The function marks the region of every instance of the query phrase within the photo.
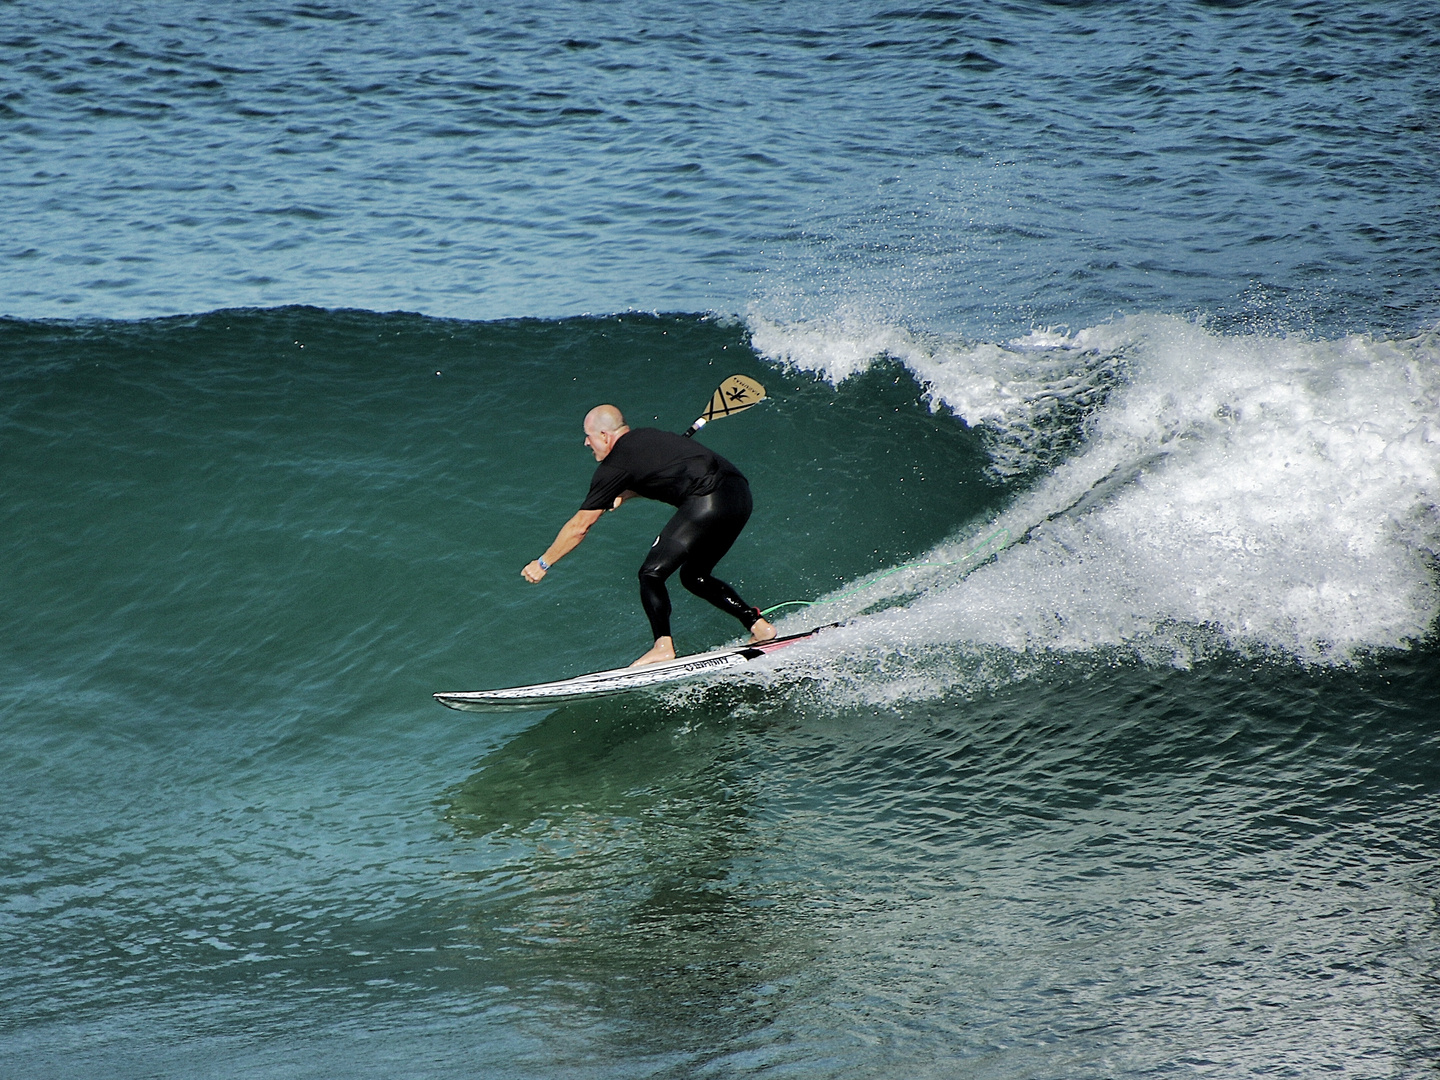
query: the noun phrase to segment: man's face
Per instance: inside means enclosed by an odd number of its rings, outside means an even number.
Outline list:
[[[597,462],[603,461],[613,447],[616,437],[615,432],[592,431],[586,428],[584,444],[590,448]]]

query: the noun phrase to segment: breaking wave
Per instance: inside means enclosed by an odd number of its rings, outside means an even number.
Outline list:
[[[1009,658],[1099,650],[1184,665],[1213,648],[1321,665],[1349,664],[1377,650],[1406,649],[1431,635],[1440,607],[1436,570],[1440,536],[1440,343],[1433,332],[1402,341],[1354,335],[1334,340],[1218,333],[1197,322],[1161,315],[1134,316],[1072,332],[1040,330],[1004,344],[944,341],[844,314],[826,322],[782,323],[751,315],[753,345],[770,361],[842,383],[885,356],[905,365],[926,390],[932,409],[948,411],[986,438],[995,477],[1016,493],[992,520],[968,522],[911,568],[883,576],[824,610],[827,620],[867,613],[829,638],[839,648],[813,655],[818,669],[878,672],[892,695],[897,680],[924,694],[982,679],[997,652]]]

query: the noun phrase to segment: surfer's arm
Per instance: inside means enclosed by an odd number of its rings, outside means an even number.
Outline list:
[[[604,511],[600,510],[580,510],[562,526],[555,540],[541,556],[546,566],[552,565],[571,551],[579,544]],[[538,583],[544,576],[547,570],[541,566],[541,560],[537,558],[522,568],[522,576],[531,583]]]

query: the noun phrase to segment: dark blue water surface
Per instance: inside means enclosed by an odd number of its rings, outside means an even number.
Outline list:
[[[1440,510],[1440,9],[1434,4],[704,4],[0,5],[0,1077],[887,1077],[1431,1076],[1440,1057]],[[739,679],[529,713],[478,716],[440,709],[429,694],[545,680],[625,663],[649,645],[633,574],[668,510],[639,500],[603,522],[539,587],[518,576],[580,502],[594,464],[580,442],[584,410],[610,399],[636,423],[682,430],[732,371],[763,381],[772,400],[700,434],[749,475],[757,511],[721,572],[790,631],[837,620],[846,625]],[[687,652],[733,640],[735,623],[681,593],[676,637]]]
[[[424,3],[255,5],[213,10],[188,4],[5,6],[0,56],[1,293],[7,314],[132,316],[299,302],[477,318],[625,310],[740,310],[756,299],[863,302],[929,322],[975,330],[1094,320],[1135,308],[1270,317],[1287,327],[1408,328],[1437,316],[1434,277],[1440,221],[1433,178],[1440,142],[1435,65],[1440,29],[1434,4],[991,4],[899,7],[872,3],[709,3],[702,5],[564,2],[510,9]]]

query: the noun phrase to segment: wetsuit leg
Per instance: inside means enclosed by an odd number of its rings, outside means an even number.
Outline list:
[[[737,618],[748,629],[760,617],[754,608],[747,605],[729,585],[712,575],[713,567],[727,553],[748,520],[753,506],[748,486],[743,478],[731,477],[710,495],[692,498],[683,503],[654,543],[639,573],[642,602],[655,638],[671,636],[669,620],[671,605],[664,581],[679,568],[683,585],[690,591]]]
[[[724,522],[706,531],[692,547],[680,570],[680,582],[689,591],[736,618],[748,629],[760,617],[756,609],[746,604],[730,585],[713,575],[714,567],[728,552],[748,520],[750,507],[748,487],[744,491],[744,513],[732,515]]]
[[[661,549],[662,538],[657,538],[639,572],[640,590],[642,605],[651,626],[652,636],[655,640],[671,636],[670,618],[672,607],[664,582],[683,560],[683,552],[672,552]]]

